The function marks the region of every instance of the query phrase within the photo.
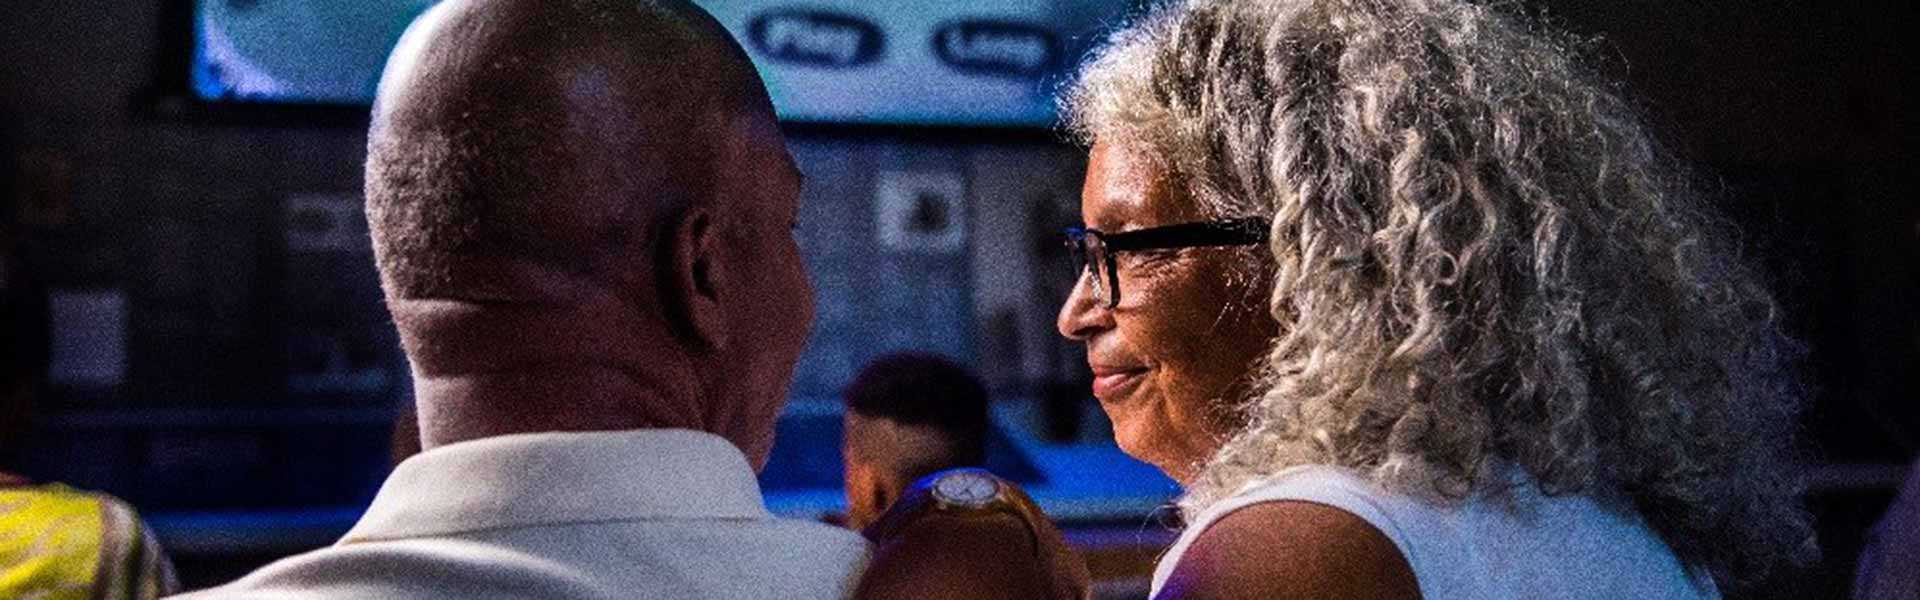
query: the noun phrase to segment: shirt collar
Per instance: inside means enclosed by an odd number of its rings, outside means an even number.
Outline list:
[[[573,523],[650,519],[769,519],[754,473],[740,450],[718,435],[691,430],[652,429],[627,431],[518,434],[457,443],[429,450],[400,463],[388,478],[368,510],[340,543],[438,535],[481,530]]]

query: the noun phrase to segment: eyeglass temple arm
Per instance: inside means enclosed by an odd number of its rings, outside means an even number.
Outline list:
[[[1102,234],[1101,241],[1111,251],[1141,250],[1186,247],[1251,245],[1267,242],[1269,222],[1263,218],[1251,217],[1225,221],[1182,224],[1113,234]]]

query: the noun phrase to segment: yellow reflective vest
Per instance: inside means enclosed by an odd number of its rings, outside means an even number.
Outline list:
[[[173,592],[177,588],[169,562],[130,506],[110,496],[79,491],[60,484],[0,487],[0,598],[59,600],[117,599],[149,599]]]

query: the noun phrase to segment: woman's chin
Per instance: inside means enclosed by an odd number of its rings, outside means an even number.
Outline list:
[[[1195,462],[1176,460],[1174,461],[1156,462],[1150,463],[1165,475],[1183,488],[1188,487],[1190,483],[1190,479],[1197,472]]]
[[[1185,482],[1181,476],[1190,470],[1190,466],[1178,460],[1172,460],[1161,448],[1157,448],[1149,441],[1151,437],[1142,432],[1137,432],[1116,422],[1115,427],[1115,442],[1122,452],[1135,459],[1150,465],[1177,481]]]

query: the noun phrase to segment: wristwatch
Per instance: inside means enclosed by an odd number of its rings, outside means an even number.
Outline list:
[[[1046,518],[1030,498],[1015,485],[983,469],[975,468],[957,468],[928,475],[911,485],[881,518],[863,532],[869,540],[880,543],[894,537],[914,521],[933,515],[941,515],[963,517],[1007,514],[1019,520],[1029,534],[1030,547],[1037,553],[1041,551],[1040,535],[1036,523]]]

